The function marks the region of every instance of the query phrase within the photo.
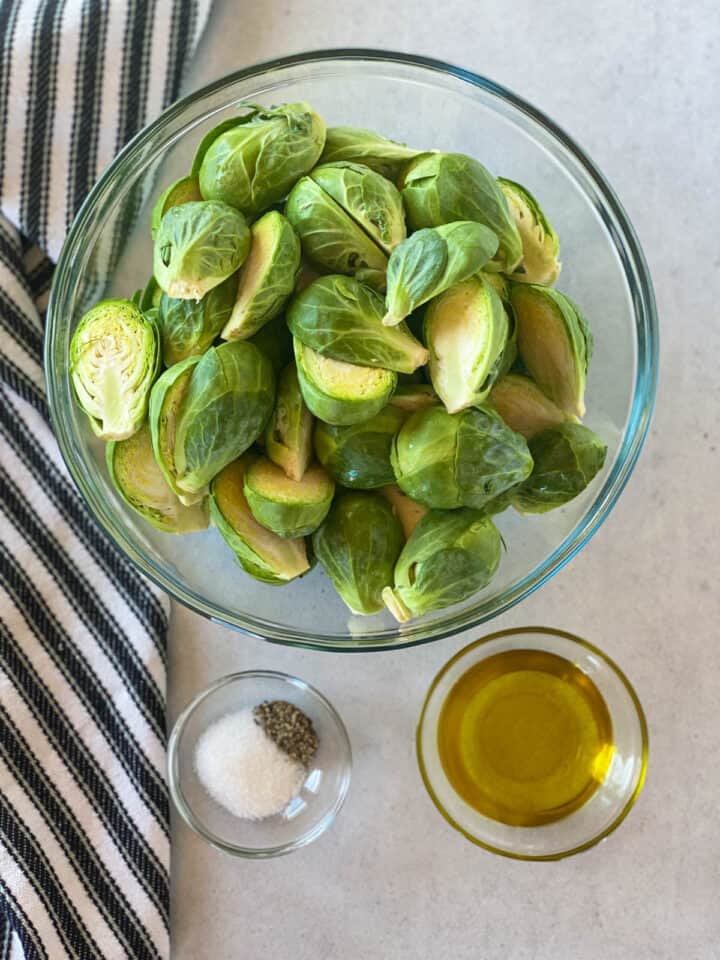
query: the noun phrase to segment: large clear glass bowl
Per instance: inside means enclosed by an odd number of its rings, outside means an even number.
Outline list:
[[[351,50],[308,53],[254,66],[217,81],[173,105],[123,150],[95,185],[72,226],[57,266],[48,312],[46,368],[50,405],[60,447],[72,475],[104,529],[148,577],[191,608],[217,621],[274,641],[327,649],[390,648],[436,639],[483,623],[522,600],[570,560],[599,527],[623,489],[639,453],[651,416],[657,372],[657,323],[651,283],[639,243],[623,209],[595,165],[566,134],[536,108],[483,77],[436,61],[395,53]],[[102,449],[73,398],[67,367],[70,337],[82,314],[101,296],[127,296],[147,281],[151,260],[149,217],[154,193],[189,169],[195,147],[208,129],[232,113],[244,99],[265,104],[308,99],[329,124],[349,124],[371,128],[416,146],[466,152],[481,159],[493,172],[522,182],[538,195],[561,237],[563,269],[558,286],[583,306],[595,333],[595,350],[587,384],[587,424],[608,443],[607,465],[585,493],[563,508],[542,516],[522,517],[509,509],[496,520],[508,547],[497,575],[486,589],[463,603],[399,627],[387,613],[367,618],[352,616],[320,569],[281,589],[256,582],[242,571],[215,530],[179,537],[154,531],[120,500],[106,473]]]

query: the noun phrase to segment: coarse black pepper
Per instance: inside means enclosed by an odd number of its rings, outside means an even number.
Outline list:
[[[274,742],[291,758],[308,767],[317,752],[318,738],[310,718],[293,704],[283,700],[265,701],[254,708],[253,713],[255,721]]]

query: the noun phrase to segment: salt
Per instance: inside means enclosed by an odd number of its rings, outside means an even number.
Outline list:
[[[306,769],[301,763],[290,758],[264,731],[255,720],[252,709],[246,709],[225,716],[213,723],[198,739],[195,755],[195,768],[201,783],[213,799],[236,817],[252,820],[258,820],[280,813],[299,792],[306,776]]]

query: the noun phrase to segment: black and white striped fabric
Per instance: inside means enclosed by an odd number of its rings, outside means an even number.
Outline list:
[[[72,217],[98,175],[129,137],[178,95],[183,67],[201,35],[212,0],[0,0],[0,960],[82,958],[160,958],[168,955],[169,845],[165,755],[165,642],[168,600],[144,581],[95,524],[65,471],[49,425],[42,366],[43,316],[55,260]]]

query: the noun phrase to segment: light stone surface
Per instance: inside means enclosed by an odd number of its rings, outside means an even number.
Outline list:
[[[205,684],[230,671],[253,667],[285,669],[315,683],[338,706],[348,726],[354,749],[353,785],[337,824],[317,843],[286,858],[257,863],[230,859],[208,848],[175,818],[173,830],[173,960],[331,960],[473,958],[485,960],[716,960],[720,955],[720,835],[717,824],[720,777],[717,750],[720,709],[720,594],[717,588],[720,524],[720,251],[720,70],[720,10],[715,0],[692,0],[683,6],[662,0],[441,1],[343,3],[338,0],[218,0],[188,90],[250,62],[306,49],[344,45],[386,47],[438,57],[486,74],[542,107],[590,153],[611,182],[636,226],[654,277],[662,328],[660,393],[650,437],[627,489],[603,528],[573,562],[520,607],[493,622],[493,628],[538,623],[574,630],[604,648],[626,670],[644,703],[650,724],[651,754],[647,787],[627,821],[608,841],[582,855],[554,864],[524,864],[489,855],[468,843],[438,815],[420,783],[414,752],[414,728],[424,693],[434,673],[469,637],[461,636],[407,651],[347,656],[295,651],[249,639],[174,608],[170,644],[170,720]]]

